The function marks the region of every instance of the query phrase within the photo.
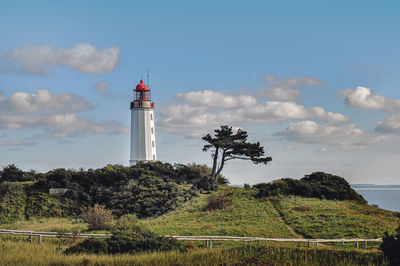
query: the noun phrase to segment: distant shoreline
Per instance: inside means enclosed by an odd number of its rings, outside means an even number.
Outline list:
[[[382,187],[384,188],[378,187],[368,187],[358,188],[352,187],[354,190],[359,191],[400,191],[400,187],[388,187],[386,188]]]
[[[400,189],[400,185],[384,185],[366,184],[351,184],[351,188],[359,190],[364,189],[362,190],[366,189],[383,190],[396,190]]]

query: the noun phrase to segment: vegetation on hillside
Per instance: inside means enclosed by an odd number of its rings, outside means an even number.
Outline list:
[[[334,175],[322,172],[315,172],[306,176],[299,180],[288,178],[278,180],[268,183],[261,183],[254,186],[258,191],[257,197],[266,197],[282,195],[293,195],[298,196],[332,200],[354,200],[361,203],[367,203],[365,199],[354,190],[353,190],[349,184],[344,178]]]
[[[10,222],[18,219],[38,217],[54,217],[59,216],[63,217],[80,215],[83,208],[91,207],[97,204],[102,205],[112,211],[114,215],[118,217],[128,213],[133,213],[140,218],[158,216],[174,208],[196,195],[198,191],[204,190],[202,184],[211,171],[207,166],[194,164],[173,166],[167,163],[155,162],[147,163],[139,163],[132,167],[126,167],[119,165],[109,165],[103,168],[85,170],[55,169],[45,173],[25,172],[12,165],[4,167],[0,174],[0,223]],[[51,187],[66,191],[58,195],[48,194]],[[219,183],[228,183],[220,174],[217,179]],[[29,180],[37,180],[30,182],[22,182],[34,174]]]
[[[181,206],[174,210],[156,218],[146,219],[144,222],[156,233],[160,235],[214,235],[247,236],[272,237],[290,238],[294,237],[288,228],[282,220],[270,201],[254,198],[256,190],[221,186],[218,192],[210,194],[202,194],[181,205]]]
[[[25,219],[25,211],[27,196],[24,184],[18,183],[5,183],[0,186],[0,223],[5,223],[20,219]]]

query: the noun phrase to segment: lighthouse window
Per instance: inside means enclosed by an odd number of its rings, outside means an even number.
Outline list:
[[[151,127],[151,133],[154,134],[154,129],[155,128]]]
[[[153,155],[153,160],[155,160],[155,155]]]
[[[154,141],[152,141],[152,147],[154,147]]]
[[[150,114],[150,119],[153,120],[153,116],[154,115]]]

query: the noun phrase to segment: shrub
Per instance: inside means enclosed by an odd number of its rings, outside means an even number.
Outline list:
[[[385,258],[389,261],[389,265],[400,265],[400,252],[399,254],[400,248],[400,226],[396,229],[396,233],[397,232],[395,236],[389,235],[386,231],[381,246],[382,250]]]
[[[299,180],[288,178],[277,180],[270,183],[261,183],[254,186],[258,191],[257,197],[264,197],[280,195],[293,195],[307,197],[312,197],[321,199],[336,200],[354,200],[361,203],[367,203],[365,199],[354,190],[344,178],[326,173],[322,172],[315,172]]]
[[[92,230],[107,230],[111,229],[114,219],[112,213],[112,211],[105,209],[104,206],[103,206],[96,204],[93,207],[85,208],[82,214],[84,221],[88,223],[89,224],[88,228]]]
[[[228,207],[231,206],[232,202],[232,200],[226,195],[222,193],[216,193],[218,194],[213,194],[208,197],[207,200],[207,204],[204,208],[204,210],[208,210],[223,209]]]
[[[66,254],[79,253],[102,253],[106,254],[131,253],[131,254],[146,251],[164,251],[176,249],[180,249],[181,247],[175,239],[156,235],[150,231],[142,224],[138,221],[135,215],[129,214],[130,215],[125,215],[118,219],[112,229],[112,235],[110,238],[101,240],[97,239],[88,239],[76,245],[69,248],[65,251]]]

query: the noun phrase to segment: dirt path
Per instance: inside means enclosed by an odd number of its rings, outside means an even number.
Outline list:
[[[275,206],[274,203],[271,202],[271,204],[275,210],[278,214],[278,217],[281,222],[285,224],[287,228],[294,238],[307,238],[307,237],[303,235],[298,233],[288,224],[285,221],[282,214],[281,213]]]

